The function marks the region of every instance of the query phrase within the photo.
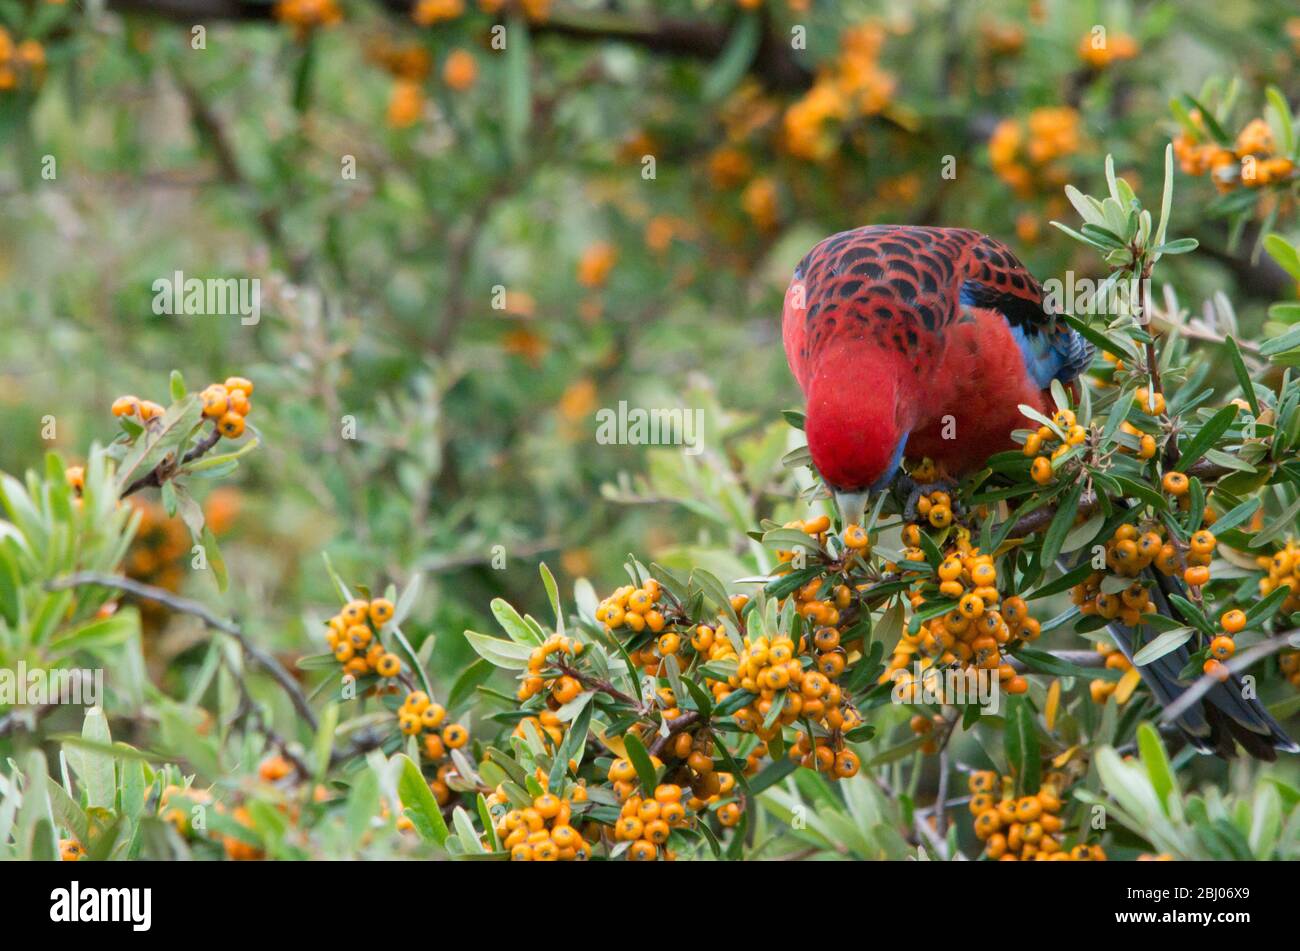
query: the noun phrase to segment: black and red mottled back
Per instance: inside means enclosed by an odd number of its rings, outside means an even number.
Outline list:
[[[809,368],[828,341],[843,336],[868,341],[904,356],[918,378],[931,370],[943,353],[945,330],[962,317],[962,303],[1001,310],[1012,325],[1046,325],[1052,319],[1044,312],[1042,289],[1006,245],[975,230],[888,225],[874,225],[832,235],[815,246],[797,266],[786,300],[783,333],[788,360],[797,379],[806,388]]]

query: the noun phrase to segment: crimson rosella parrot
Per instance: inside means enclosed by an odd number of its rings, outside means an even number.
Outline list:
[[[1018,406],[1024,403],[1050,415],[1055,407],[1049,390],[1052,380],[1070,385],[1091,363],[1094,348],[1053,313],[1038,282],[1004,244],[975,230],[881,225],[834,234],[816,245],[798,264],[784,301],[783,336],[788,363],[806,398],[805,430],[813,464],[834,493],[846,522],[859,522],[869,493],[884,490],[898,473],[903,457],[932,459],[945,479],[954,479],[981,466],[993,453],[1017,447],[1010,434],[1027,423]],[[1236,677],[1217,685],[1178,719],[1178,725],[1198,749],[1232,755],[1234,736],[1251,754],[1272,759],[1274,748],[1298,749],[1255,699],[1246,699]],[[1179,677],[1190,655],[1185,647],[1139,669],[1161,705],[1171,704],[1189,685]],[[1121,649],[1131,658],[1139,632],[1114,622],[1110,629]],[[1176,616],[1168,597],[1173,580],[1160,576],[1152,598],[1163,613]]]

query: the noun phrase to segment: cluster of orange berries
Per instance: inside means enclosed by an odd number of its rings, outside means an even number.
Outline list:
[[[256,861],[264,858],[264,852],[259,848],[235,836],[222,835],[222,844],[228,858],[233,861]],[[239,825],[251,831],[255,828],[250,812],[246,805],[241,804],[234,809],[231,814],[232,820]],[[217,803],[215,808],[219,812],[225,811],[222,803]]]
[[[1280,669],[1291,685],[1300,688],[1300,650],[1283,651],[1279,656],[1279,663]]]
[[[343,666],[345,673],[359,677],[371,672],[385,678],[396,678],[402,671],[400,658],[385,648],[376,635],[393,616],[394,608],[393,603],[383,597],[368,601],[356,599],[347,603],[338,614],[329,619],[326,640],[335,658]]]
[[[1099,861],[1107,858],[1100,845],[1079,844],[1066,851],[1059,838],[1064,823],[1059,814],[1063,805],[1057,786],[1064,779],[1054,774],[1047,777],[1036,794],[1015,797],[1011,777],[999,777],[994,771],[976,771],[969,776],[970,799],[968,808],[974,817],[974,833],[985,845],[984,853],[989,859],[1005,861]],[[1000,796],[995,798],[995,790],[999,789],[1000,779]]]
[[[163,789],[158,806],[159,814],[165,822],[170,823],[182,837],[192,837],[198,830],[192,821],[191,808],[212,805],[217,814],[224,814],[227,808],[220,802],[214,802],[211,793],[206,790],[169,784]],[[228,859],[236,861],[254,861],[263,858],[263,851],[235,836],[220,834],[218,836]],[[275,782],[287,775],[293,768],[283,757],[276,755],[267,758],[259,767],[259,775],[267,781]],[[240,805],[230,814],[233,821],[250,831],[254,828],[251,816],[246,806]],[[176,805],[175,800],[178,796],[187,801],[185,805]]]
[[[736,788],[736,777],[731,773],[717,770],[712,757],[712,739],[707,736],[682,733],[675,738],[671,754],[682,762],[668,773],[674,781],[657,785],[652,797],[636,795],[637,773],[631,761],[625,757],[616,758],[608,768],[607,775],[622,806],[619,820],[614,829],[615,841],[649,840],[650,845],[659,846],[668,840],[667,830],[661,835],[655,834],[659,827],[648,826],[652,820],[662,820],[668,829],[687,826],[691,813],[702,813],[714,806],[720,825],[731,828],[739,822],[742,812],[739,802],[728,799]],[[656,770],[663,765],[656,755],[650,759]],[[691,794],[682,802],[688,788]],[[652,851],[646,858],[654,859],[655,855]],[[629,817],[640,822],[628,822]]]
[[[277,0],[274,9],[274,15],[276,19],[293,27],[295,35],[302,40],[317,28],[336,25],[343,20],[342,10],[335,0]]]
[[[1260,579],[1259,588],[1261,597],[1265,597],[1281,587],[1286,586],[1290,588],[1290,593],[1280,606],[1280,612],[1285,615],[1300,611],[1300,545],[1293,540],[1288,540],[1285,546],[1270,556],[1261,556],[1258,560],[1258,564],[1267,571],[1267,577]]]
[[[1119,619],[1127,626],[1134,627],[1141,623],[1141,616],[1150,612],[1149,591],[1141,581],[1134,581],[1127,587],[1117,592],[1109,593],[1102,590],[1101,584],[1106,576],[1103,572],[1094,572],[1073,588],[1071,594],[1072,599],[1083,615],[1098,615],[1107,619]],[[1113,540],[1107,543],[1107,562],[1114,558],[1116,550],[1127,550],[1132,546],[1122,546]],[[1124,572],[1129,571],[1128,566],[1124,566]]]
[[[390,126],[396,128],[405,128],[415,123],[422,110],[424,99],[422,85],[433,67],[430,53],[420,44],[395,44],[386,39],[380,39],[371,43],[367,49],[367,58],[381,66],[395,78],[387,109],[387,120]]]
[[[1074,447],[1083,444],[1087,439],[1088,431],[1078,423],[1074,412],[1068,409],[1058,409],[1051,419],[1057,429],[1044,425],[1028,435],[1022,450],[1025,456],[1033,458],[1030,474],[1036,484],[1045,485],[1054,479],[1053,462]]]
[[[1013,694],[1025,693],[1029,684],[1004,660],[1003,651],[1017,642],[1037,640],[1041,630],[1040,622],[1030,615],[1025,601],[1017,595],[1003,599],[998,589],[998,571],[993,557],[970,545],[968,532],[959,529],[955,543],[948,547],[938,569],[938,595],[958,601],[956,607],[942,615],[923,622],[914,634],[905,628],[878,682],[893,682],[903,690],[903,696],[919,696],[923,683],[909,667],[918,663],[923,674],[936,666],[944,667],[956,665],[996,671],[1003,688]],[[925,562],[924,554],[919,547],[920,527],[912,523],[904,529],[905,560]],[[924,607],[926,600],[919,585],[908,595],[914,611]]]
[[[1234,636],[1247,626],[1247,614],[1239,609],[1230,609],[1220,616],[1220,630],[1210,641],[1208,647],[1210,657],[1203,664],[1203,673],[1213,676],[1221,680],[1226,680],[1230,674],[1222,664],[1235,654],[1235,645]]]
[[[34,39],[28,39],[15,44],[10,34],[4,27],[0,25],[0,92],[11,90],[24,86],[34,88],[39,85],[44,75],[46,64],[45,50],[41,43]]]
[[[937,529],[947,528],[953,521],[953,512],[951,496],[946,491],[933,491],[918,498],[916,504],[916,513],[927,520],[931,526]]]
[[[441,764],[438,778],[431,786],[441,806],[450,801],[450,790],[445,782],[445,772],[451,768],[450,763],[445,762],[449,757],[449,751],[463,747],[469,739],[468,729],[460,723],[446,722],[447,714],[443,706],[432,701],[425,692],[416,690],[409,693],[397,712],[399,728],[404,735],[422,737],[424,753],[432,762]]]
[[[1232,148],[1223,147],[1207,139],[1200,111],[1192,111],[1191,117],[1198,130],[1196,136],[1184,130],[1172,143],[1183,172],[1196,176],[1208,173],[1219,192],[1229,192],[1241,185],[1254,188],[1292,180],[1296,173],[1296,166],[1289,157],[1277,155],[1272,130],[1263,118],[1254,118],[1240,130]]]
[[[813,634],[802,634],[798,645],[788,636],[744,638],[744,650],[737,656],[737,672],[728,679],[725,690],[715,689],[715,694],[725,697],[732,689],[741,688],[757,695],[749,705],[734,712],[737,727],[744,732],[755,732],[766,746],[783,726],[805,719],[827,731],[814,742],[804,733],[790,748],[790,755],[806,766],[839,778],[855,776],[860,766],[856,753],[844,746],[843,734],[860,726],[863,718],[837,682],[847,668],[848,652],[836,625],[838,618],[825,617],[828,610],[837,614],[837,609],[823,607],[828,603],[809,600],[800,605],[801,612],[808,605],[822,605]],[[806,655],[812,663],[806,670],[802,660]]]
[[[1077,50],[1081,59],[1095,70],[1100,70],[1113,63],[1135,58],[1139,51],[1139,45],[1131,35],[1124,33],[1116,33],[1108,35],[1095,35],[1090,32],[1080,38]]]
[[[175,591],[179,589],[183,574],[178,561],[188,549],[188,536],[183,526],[178,520],[168,518],[162,506],[150,501],[133,502],[133,507],[141,516],[125,566],[129,577]],[[142,607],[147,613],[151,608],[151,602],[143,602]]]
[[[457,19],[465,13],[465,0],[416,0],[411,13],[414,22],[423,27]],[[478,0],[478,7],[486,14],[498,14],[509,4],[517,8],[532,22],[542,22],[549,16],[551,0],[484,0]]]
[[[626,852],[629,861],[653,861],[661,857],[669,862],[675,858],[675,853],[666,846],[673,829],[686,827],[690,821],[686,808],[682,803],[683,789],[674,784],[660,784],[655,789],[652,796],[644,797],[633,795],[623,801],[618,819],[614,826],[615,841],[629,843]],[[734,808],[734,815],[729,811],[726,818],[719,816],[724,825],[734,825],[739,819],[739,807],[734,803],[729,803],[721,809]]]
[[[1104,641],[1097,641],[1094,645],[1096,652],[1105,657],[1104,666],[1108,669],[1118,671],[1126,675],[1129,684],[1121,690],[1121,684],[1125,681],[1116,682],[1099,678],[1093,679],[1089,684],[1090,699],[1097,705],[1102,705],[1114,695],[1118,704],[1127,701],[1132,688],[1136,687],[1135,668],[1129,659],[1115,644]]]
[[[230,377],[222,384],[213,383],[200,393],[203,409],[203,415],[216,421],[217,429],[223,437],[233,439],[243,434],[245,427],[245,418],[251,411],[252,382],[242,377]]]
[[[169,783],[163,790],[158,805],[159,814],[164,821],[170,823],[182,837],[189,837],[195,830],[192,821],[191,810],[194,806],[205,807],[212,804],[212,796],[209,791],[190,787],[188,788]],[[173,803],[176,796],[182,797],[189,803],[185,808]]]
[[[896,87],[895,76],[879,67],[879,54],[885,39],[885,30],[879,24],[867,23],[847,30],[842,36],[840,54],[832,67],[823,69],[809,91],[786,110],[783,119],[784,145],[793,156],[811,161],[823,161],[833,154],[838,144],[836,125],[859,117],[879,114],[890,104]]]
[[[497,815],[495,829],[512,861],[567,861],[584,860],[590,857],[590,846],[578,829],[571,824],[574,803],[586,802],[587,796],[585,785],[575,785],[563,797],[547,792],[535,797],[531,806],[522,809],[509,807],[509,799],[500,788],[487,796],[488,807]]]
[[[647,578],[642,586],[624,585],[599,604],[594,615],[597,622],[604,624],[608,631],[626,630],[635,635],[647,631],[655,635],[665,634],[668,624],[661,599],[663,594],[662,585],[654,578]],[[659,660],[652,645],[634,653],[633,663],[643,666],[650,673],[657,673]],[[681,645],[681,637],[675,632],[667,632],[670,636],[663,636],[659,657],[677,653]]]
[[[526,740],[528,736],[527,728],[524,724],[529,724],[536,729],[538,735],[549,739],[555,746],[559,745],[563,738],[565,730],[565,722],[561,720],[557,712],[548,707],[540,710],[536,716],[529,715],[524,717],[517,723],[512,735],[520,739]]]
[[[1068,171],[1060,160],[1078,151],[1080,146],[1080,115],[1072,107],[1063,106],[1034,109],[1025,121],[1010,118],[1002,120],[995,129],[989,141],[990,160],[994,172],[1021,197],[1027,197],[1039,186],[1060,187],[1068,181]]]
[[[521,684],[516,694],[518,701],[525,702],[546,691],[545,706],[520,720],[513,729],[513,736],[527,740],[528,732],[526,724],[531,724],[538,736],[550,740],[556,747],[563,740],[566,725],[557,712],[562,706],[577,698],[584,688],[578,677],[565,673],[547,679],[541,672],[554,665],[553,657],[558,654],[561,662],[578,657],[584,652],[585,645],[577,640],[555,633],[533,651],[529,659],[527,671],[521,675]]]

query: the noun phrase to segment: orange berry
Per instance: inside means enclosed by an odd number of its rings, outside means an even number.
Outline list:
[[[1181,496],[1187,493],[1189,486],[1189,480],[1186,474],[1174,471],[1170,471],[1165,474],[1162,480],[1162,485],[1165,491],[1174,496]]]
[[[229,395],[227,389],[220,384],[212,384],[201,392],[200,397],[203,407],[203,415],[210,418],[222,418],[229,410]]]
[[[1245,628],[1247,623],[1247,618],[1245,612],[1238,609],[1234,609],[1228,611],[1221,615],[1220,622],[1225,631],[1229,634],[1236,634]]]
[[[393,618],[394,608],[392,602],[384,598],[379,598],[369,601],[368,612],[370,619],[377,627],[381,627]]]
[[[222,415],[217,427],[223,437],[231,439],[237,438],[243,434],[245,427],[244,416],[232,411]]]
[[[247,398],[252,396],[254,389],[254,384],[249,380],[244,377],[233,376],[226,379],[224,386],[227,391],[241,391]]]
[[[119,397],[114,401],[111,407],[111,411],[114,416],[119,417],[133,415],[138,413],[141,401],[135,396],[128,395]]]

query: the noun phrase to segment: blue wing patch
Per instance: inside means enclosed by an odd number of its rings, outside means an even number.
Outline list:
[[[1054,378],[1069,384],[1090,366],[1096,349],[1076,331],[1057,321],[1025,299],[1009,295],[992,295],[988,287],[969,280],[961,287],[960,300],[963,305],[984,307],[995,310],[1002,314],[1021,353],[1028,373],[1039,388],[1046,389]],[[1027,319],[1025,308],[1033,308],[1033,320]]]

